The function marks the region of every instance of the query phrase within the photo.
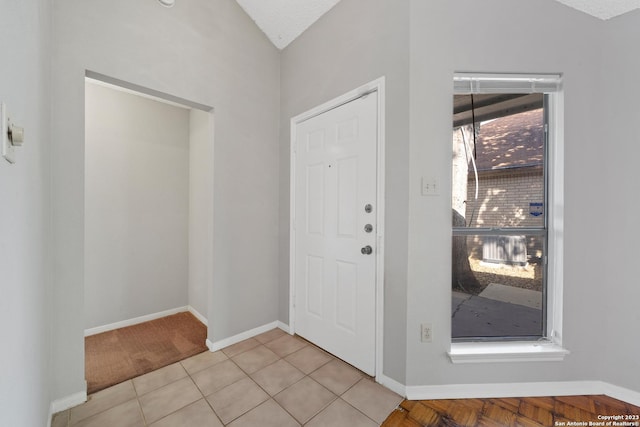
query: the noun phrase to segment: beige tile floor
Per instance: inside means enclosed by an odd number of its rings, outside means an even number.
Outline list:
[[[140,426],[163,427],[217,427],[221,426],[242,427],[334,426],[339,427],[379,426],[401,401],[402,397],[381,386],[359,371],[303,340],[289,335],[278,328],[215,352],[206,352],[125,382],[91,395],[85,404],[54,415],[51,427],[136,427]]]

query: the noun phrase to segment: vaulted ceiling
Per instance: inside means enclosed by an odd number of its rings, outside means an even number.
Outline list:
[[[262,30],[278,49],[283,49],[336,4],[341,0],[236,0],[240,5]]]
[[[566,5],[584,12],[598,18],[605,20],[618,16],[636,9],[640,8],[640,0],[555,0]]]
[[[262,30],[278,49],[284,48],[341,0],[236,0],[240,5]],[[601,19],[606,20],[633,10],[640,8],[640,0],[555,0],[561,3]]]

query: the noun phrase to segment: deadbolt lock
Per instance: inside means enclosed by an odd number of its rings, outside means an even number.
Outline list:
[[[364,208],[366,213],[371,213],[373,209],[372,205],[370,204],[366,204]]]
[[[371,233],[373,230],[373,226],[370,224],[366,224],[364,228],[364,231],[367,233]]]

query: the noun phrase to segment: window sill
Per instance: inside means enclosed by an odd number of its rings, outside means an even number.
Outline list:
[[[559,345],[551,343],[529,342],[489,343],[475,343],[452,343],[448,355],[453,364],[472,363],[518,362],[562,361],[570,352]]]

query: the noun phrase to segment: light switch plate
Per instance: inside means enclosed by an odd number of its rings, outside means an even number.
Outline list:
[[[0,103],[0,136],[2,140],[2,156],[10,163],[15,163],[15,148],[9,140],[8,133],[8,121],[6,105],[4,103]]]
[[[426,343],[431,343],[433,339],[433,335],[432,324],[430,323],[424,323],[422,324],[421,325],[421,342]]]
[[[421,192],[423,196],[434,196],[439,195],[439,187],[438,182],[436,178],[432,176],[422,176],[421,183]]]

